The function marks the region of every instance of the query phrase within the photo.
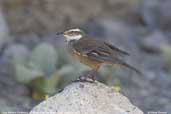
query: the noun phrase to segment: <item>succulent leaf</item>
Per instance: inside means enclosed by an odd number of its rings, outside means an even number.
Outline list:
[[[17,64],[15,65],[16,77],[19,82],[27,84],[28,83],[32,80],[38,77],[40,77],[44,76],[43,72],[33,69],[28,68],[23,65]]]
[[[54,72],[56,68],[57,58],[57,53],[53,46],[47,43],[43,43],[39,45],[33,50],[33,51],[31,55],[31,64],[35,64],[33,66],[37,67],[37,69],[39,69],[44,72],[45,72],[46,75],[49,75]]]

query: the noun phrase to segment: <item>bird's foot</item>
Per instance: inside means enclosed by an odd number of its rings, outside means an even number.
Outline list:
[[[93,80],[94,82],[96,80],[97,72],[96,70],[93,70],[89,71],[87,74],[86,72],[86,77],[87,77]]]
[[[81,76],[76,80],[72,82],[85,82],[94,83],[96,81],[91,79],[86,76]]]
[[[82,76],[81,76],[76,80],[73,82],[87,82],[94,83],[96,79],[97,72],[93,70],[88,72],[87,72]]]

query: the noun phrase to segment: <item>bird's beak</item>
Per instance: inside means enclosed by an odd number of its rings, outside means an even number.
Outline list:
[[[56,33],[57,36],[61,38],[61,37],[66,38],[64,36],[64,32],[60,32]],[[65,42],[68,42],[66,40],[65,38]]]
[[[60,32],[56,33],[57,36],[62,35],[63,35],[64,32]]]

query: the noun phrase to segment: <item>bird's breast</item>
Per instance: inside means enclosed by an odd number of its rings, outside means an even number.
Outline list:
[[[82,54],[81,53],[76,51],[77,50],[72,49],[71,53],[74,58],[84,64],[94,69],[98,69],[102,63],[102,62],[95,60],[93,60],[86,55]]]

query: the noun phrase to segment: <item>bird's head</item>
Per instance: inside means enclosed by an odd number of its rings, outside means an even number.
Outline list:
[[[78,40],[82,38],[85,34],[81,29],[75,28],[77,29],[72,29],[62,32],[62,35],[66,38],[66,42],[67,40],[68,42],[74,40]]]

